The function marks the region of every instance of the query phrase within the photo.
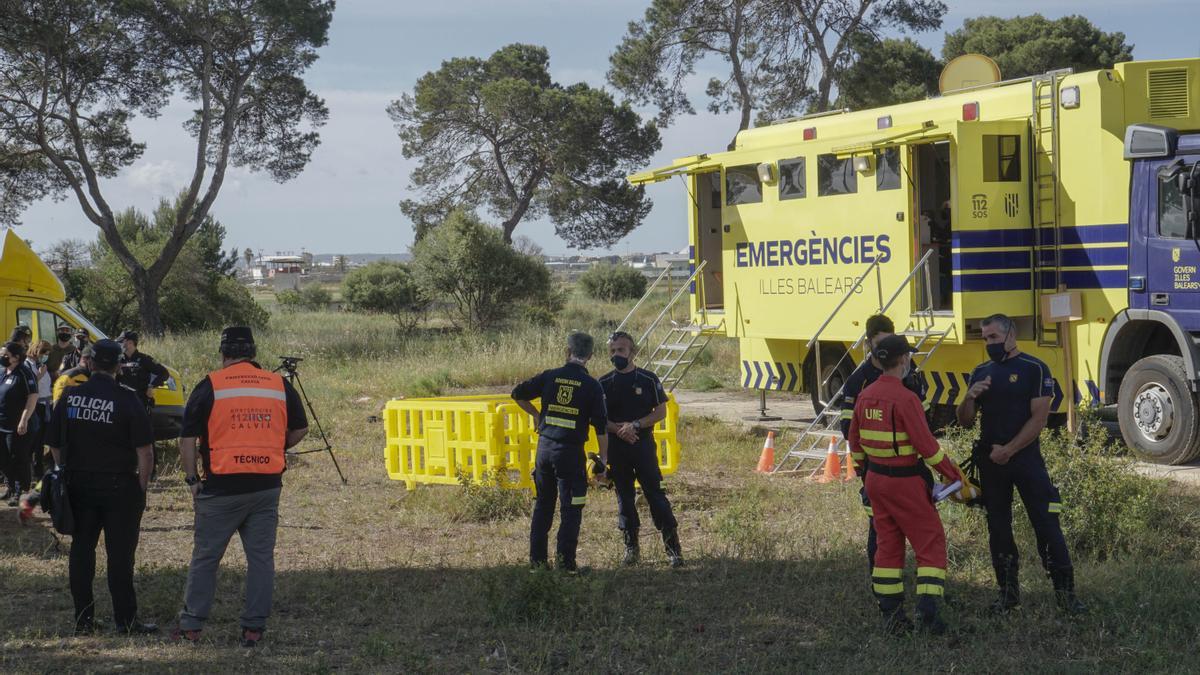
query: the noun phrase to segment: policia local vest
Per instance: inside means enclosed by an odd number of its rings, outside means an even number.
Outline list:
[[[285,447],[287,431],[287,409],[284,382],[280,375],[263,370],[247,362],[240,362],[210,374],[214,399],[207,429],[210,470],[215,475],[240,474],[281,474],[285,468]]]

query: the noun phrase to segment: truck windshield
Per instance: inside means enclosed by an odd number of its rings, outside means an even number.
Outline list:
[[[62,308],[69,317],[75,321],[82,327],[88,330],[96,340],[102,339],[106,339],[108,336],[86,318],[75,308],[69,304],[63,303]]]

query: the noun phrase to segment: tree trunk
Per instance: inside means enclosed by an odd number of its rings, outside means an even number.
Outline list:
[[[151,283],[146,274],[139,275],[135,274],[131,277],[138,304],[141,328],[146,333],[158,337],[164,335],[165,331],[159,303],[159,288],[158,284]]]

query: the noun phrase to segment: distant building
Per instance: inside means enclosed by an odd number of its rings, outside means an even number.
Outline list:
[[[305,275],[312,266],[312,255],[306,253],[301,255],[287,254],[281,254],[269,256],[259,256],[250,267],[250,277],[255,284],[262,285],[270,285],[275,291],[299,289],[301,277]]]

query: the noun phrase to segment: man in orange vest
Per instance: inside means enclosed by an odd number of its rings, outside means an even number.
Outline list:
[[[951,481],[961,479],[961,471],[938,445],[928,426],[920,399],[901,382],[911,366],[911,353],[915,351],[903,336],[893,335],[880,340],[873,351],[884,372],[857,397],[848,440],[857,469],[873,473],[866,483],[867,493],[873,508],[878,541],[872,573],[873,588],[883,615],[885,630],[894,633],[905,633],[913,627],[903,610],[904,587],[902,579],[906,539],[912,544],[917,560],[917,613],[922,628],[936,634],[944,632],[946,627],[938,615],[938,601],[944,594],[946,562],[946,542],[944,530],[931,495],[932,481],[920,465],[921,460]]]
[[[220,347],[224,365],[196,385],[185,408],[180,441],[180,454],[186,482],[194,497],[194,547],[179,624],[172,636],[175,640],[197,641],[212,607],[219,564],[233,533],[239,533],[247,561],[246,597],[241,619],[243,647],[254,647],[262,638],[272,602],[274,571],[274,549],[286,449],[297,445],[307,433],[307,421],[301,398],[282,376],[265,370],[253,361],[257,352],[250,327],[230,327],[223,330]],[[202,461],[204,480],[197,475],[197,447]]]

